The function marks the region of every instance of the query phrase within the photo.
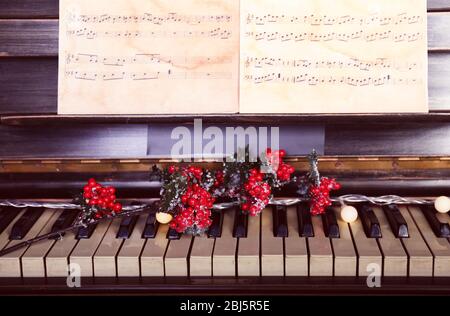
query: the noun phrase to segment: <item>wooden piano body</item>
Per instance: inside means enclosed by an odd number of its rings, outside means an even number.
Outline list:
[[[0,3],[0,168],[0,199],[67,200],[81,188],[86,179],[93,176],[102,182],[116,186],[124,199],[146,199],[158,196],[159,186],[149,177],[152,166],[165,166],[170,161],[150,158],[148,154],[153,141],[149,126],[191,124],[195,116],[109,116],[104,117],[76,116],[56,116],[57,82],[58,0],[22,0]],[[325,131],[325,148],[320,163],[322,173],[339,179],[343,186],[340,194],[351,193],[373,195],[395,194],[414,197],[432,197],[450,194],[450,64],[450,1],[429,0],[429,89],[431,114],[375,115],[211,115],[203,117],[204,122],[229,126],[254,123],[295,125],[302,124],[321,126]],[[78,293],[201,294],[345,294],[450,293],[450,277],[385,276],[381,288],[367,288],[365,276],[358,277],[356,271],[354,276],[276,276],[253,276],[95,277],[82,277],[82,288],[68,288],[64,277],[0,278],[0,292],[6,294]],[[306,157],[293,156],[288,159],[298,169],[307,170]],[[295,193],[288,188],[279,194],[287,196]]]

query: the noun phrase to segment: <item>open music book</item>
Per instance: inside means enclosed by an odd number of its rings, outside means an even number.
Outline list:
[[[427,112],[427,23],[426,0],[204,0],[60,0],[59,90],[58,114],[194,114],[217,113],[355,113]]]

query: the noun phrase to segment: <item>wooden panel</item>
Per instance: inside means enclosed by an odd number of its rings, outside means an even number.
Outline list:
[[[428,88],[429,94],[429,105],[431,110],[450,110],[450,80],[448,80],[450,77],[450,54],[446,53],[435,53],[429,55],[429,60],[428,58],[429,66]]]
[[[0,114],[21,113],[56,113],[57,109],[57,71],[58,67],[56,58],[23,59],[17,58],[10,58],[4,59],[0,58]]]
[[[354,125],[340,125],[328,126],[326,130],[325,151],[325,155],[414,155],[446,155],[450,154],[450,150],[448,143],[450,136],[450,126],[446,124],[375,124],[367,124],[362,127]]]
[[[450,46],[450,26],[449,22],[450,18],[450,14],[446,12],[444,13],[428,13],[428,43],[429,49],[433,50],[442,49],[448,49]]]
[[[59,0],[0,0],[0,18],[31,18],[29,17],[38,18],[51,18],[49,17],[57,18],[59,14]]]
[[[134,158],[145,157],[147,150],[147,126],[143,125],[117,125],[113,126],[99,125],[85,125],[83,126],[39,127],[14,127],[0,126],[0,157],[34,157],[38,156],[45,157],[114,157],[123,158],[130,157]]]
[[[56,56],[58,51],[58,20],[0,20],[0,56]]]
[[[429,11],[440,10],[450,10],[450,1],[448,0],[429,0],[427,1],[428,5],[427,6]]]

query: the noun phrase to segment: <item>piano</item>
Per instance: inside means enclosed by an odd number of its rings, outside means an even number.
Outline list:
[[[450,215],[436,213],[431,207],[412,205],[380,206],[357,204],[359,219],[349,225],[339,218],[339,205],[332,205],[324,216],[310,218],[304,204],[290,206],[268,206],[261,216],[249,218],[238,214],[233,208],[214,214],[214,224],[206,236],[196,237],[174,234],[165,226],[155,224],[154,207],[137,217],[109,220],[83,230],[66,233],[60,240],[51,239],[28,246],[0,258],[0,294],[7,294],[368,294],[448,294],[450,290]],[[31,0],[0,3],[0,199],[48,202],[68,202],[90,177],[94,177],[102,184],[116,187],[123,202],[157,203],[161,183],[152,173],[153,166],[164,167],[171,163],[167,158],[151,158],[148,154],[156,135],[152,127],[192,124],[195,115],[97,116],[56,116],[57,86],[58,1],[44,1],[40,6],[30,5]],[[427,114],[307,115],[209,115],[201,118],[212,124],[241,125],[245,124],[312,125],[323,128],[325,141],[324,154],[320,160],[320,169],[323,175],[337,178],[343,187],[337,194],[364,194],[370,196],[393,194],[413,198],[433,198],[450,195],[450,80],[450,36],[446,26],[450,21],[450,1],[429,1],[429,88],[431,112]],[[0,207],[0,250],[70,223],[77,214],[73,210]],[[81,269],[81,287],[67,287],[68,263],[77,263]],[[298,170],[307,170],[307,158],[300,155],[290,155],[286,160]],[[381,287],[368,287],[367,276],[380,273]],[[278,199],[296,196],[295,188],[288,187],[276,193]],[[214,162],[200,162],[210,167]]]
[[[300,202],[293,205],[270,205],[257,217],[243,216],[235,207],[213,212],[213,224],[204,236],[181,235],[156,222],[155,215],[161,184],[151,172],[135,171],[146,166],[150,171],[154,165],[163,166],[168,163],[150,159],[128,162],[108,160],[87,163],[68,159],[51,163],[33,160],[2,161],[3,171],[0,181],[0,199],[57,202],[70,202],[71,194],[79,190],[88,175],[86,169],[104,170],[96,175],[99,180],[116,187],[126,201],[147,203],[151,206],[144,213],[130,217],[110,219],[66,234],[60,239],[48,239],[17,250],[0,258],[0,292],[5,293],[178,293],[182,294],[231,293],[279,294],[284,293],[322,294],[339,293],[382,294],[391,293],[448,293],[450,282],[450,215],[436,212],[433,206],[399,204],[379,206],[362,203],[355,204],[359,215],[357,221],[349,224],[340,219],[338,204],[329,207],[324,215],[311,217],[307,204]],[[450,159],[417,157],[383,158],[368,157],[344,158],[324,156],[320,163],[323,174],[337,176],[343,185],[342,194],[402,194],[402,196],[431,198],[448,192],[448,184],[444,175]],[[77,216],[77,211],[60,209],[1,207],[0,212],[0,248],[4,249],[25,240],[69,226]],[[67,287],[68,263],[76,263],[81,269],[81,288]],[[276,193],[276,199],[295,197],[295,186],[290,185]],[[380,274],[381,287],[368,287],[368,276]],[[305,157],[290,157],[286,159],[297,168],[307,163]],[[431,171],[442,175],[442,180],[430,178]],[[407,174],[429,173],[422,179]],[[375,176],[382,173],[395,173],[392,177]],[[391,170],[383,170],[387,165],[396,166]],[[48,173],[49,165],[57,171]]]

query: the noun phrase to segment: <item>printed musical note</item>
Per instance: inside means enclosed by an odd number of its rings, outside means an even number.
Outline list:
[[[245,35],[257,41],[279,41],[284,42],[293,41],[297,42],[304,41],[320,42],[339,41],[343,42],[360,41],[370,42],[379,41],[384,41],[389,40],[394,43],[405,42],[412,42],[417,41],[423,38],[423,34],[420,32],[406,33],[394,33],[390,30],[382,32],[366,32],[361,30],[359,31],[338,33],[332,31],[325,33],[317,33],[309,32],[297,33],[291,32],[287,33],[275,32],[269,32],[265,31],[261,32],[247,32]]]
[[[257,15],[248,12],[246,20],[247,24],[259,25],[282,24],[304,24],[312,26],[322,26],[345,25],[343,24],[352,25],[395,25],[420,23],[424,20],[422,16],[414,15],[409,15],[405,12],[403,12],[393,16],[380,16],[379,14],[375,14],[368,16],[356,16],[346,15],[340,16],[328,15],[306,14],[301,16],[285,15],[286,14],[278,15],[269,14]]]
[[[287,58],[261,57],[245,57],[245,68],[251,68],[251,67],[263,69],[274,67],[299,68],[317,69],[322,68],[335,68],[339,69],[350,68],[366,71],[378,69],[413,70],[423,66],[416,62],[402,61],[384,58],[378,58],[373,61],[362,60],[351,58],[346,60],[342,59],[327,60],[323,60]]]
[[[344,76],[321,76],[308,73],[294,74],[285,74],[278,72],[272,72],[259,75],[248,75],[244,76],[244,79],[257,85],[265,83],[280,83],[303,84],[312,86],[325,85],[345,85],[362,87],[363,86],[380,86],[389,84],[392,85],[397,85],[401,84],[405,85],[410,84],[419,84],[423,81],[419,78],[409,78],[403,77],[395,78],[390,75],[378,76],[371,77],[371,76],[366,77]]]
[[[170,24],[181,24],[196,25],[204,23],[231,23],[233,20],[231,15],[186,15],[173,12],[166,15],[155,15],[151,13],[145,13],[141,15],[112,15],[108,14],[94,15],[87,15],[83,14],[75,15],[71,15],[69,21],[73,23],[74,22],[90,24],[106,24],[149,23],[157,25]]]
[[[123,71],[109,72],[83,71],[78,70],[67,70],[65,73],[65,77],[79,80],[84,80],[95,81],[100,80],[104,81],[123,80],[141,81],[142,80],[196,80],[210,79],[213,80],[227,80],[232,78],[232,73],[226,72],[174,72],[170,70],[166,72],[152,71],[144,72],[146,71],[132,72]]]
[[[91,40],[99,38],[122,38],[126,39],[133,38],[205,38],[226,40],[231,38],[232,34],[233,34],[231,30],[225,29],[218,27],[212,29],[200,31],[187,30],[183,31],[178,30],[170,31],[166,30],[162,31],[153,30],[138,30],[134,31],[124,30],[117,31],[89,29],[85,27],[79,29],[67,31],[67,37],[82,37]]]
[[[101,64],[107,66],[117,66],[153,64],[183,65],[210,64],[231,64],[233,61],[230,56],[221,57],[215,56],[165,56],[160,54],[144,53],[136,54],[132,56],[102,56],[84,53],[68,53],[66,59],[66,64]]]

